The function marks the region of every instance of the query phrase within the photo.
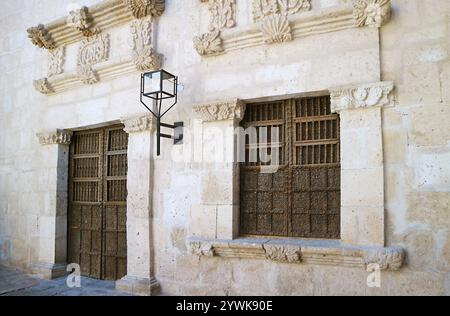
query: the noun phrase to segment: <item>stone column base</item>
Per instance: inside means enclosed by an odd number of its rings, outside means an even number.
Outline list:
[[[66,270],[67,266],[66,264],[62,264],[40,263],[35,263],[31,265],[30,265],[29,269],[32,276],[43,279],[50,279],[48,280],[59,278],[64,276],[68,274]]]
[[[120,280],[116,281],[116,290],[127,293],[140,296],[150,296],[158,294],[160,289],[160,286],[158,282],[154,277],[148,278],[142,278],[130,276],[126,276]]]

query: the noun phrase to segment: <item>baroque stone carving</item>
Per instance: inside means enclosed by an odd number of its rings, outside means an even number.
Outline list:
[[[384,24],[388,22],[391,16],[391,0],[354,0],[353,5],[353,14],[355,21],[356,25],[360,27],[364,26],[375,27],[380,27]]]
[[[77,74],[79,78],[83,83],[88,84],[93,84],[99,81],[98,76],[92,66],[108,59],[109,41],[109,36],[106,34],[98,34],[91,37],[85,38],[81,43],[78,54],[77,69]]]
[[[63,72],[62,66],[63,68],[64,58],[65,49],[64,47],[60,47],[52,50],[49,50],[48,55],[48,77],[49,77],[60,74]]]
[[[188,244],[188,246],[190,253],[200,257],[203,256],[209,257],[213,257],[214,253],[213,246],[209,243],[196,242],[192,242]]]
[[[41,145],[52,145],[56,144],[63,145],[68,145],[71,143],[71,139],[73,134],[71,131],[61,130],[57,130],[55,131],[42,133],[38,133],[37,136]]]
[[[140,19],[150,15],[154,17],[158,17],[162,15],[165,10],[165,0],[122,0],[124,5],[127,7],[134,17]]]
[[[364,258],[364,263],[367,269],[368,265],[374,264],[378,265],[380,270],[390,270],[395,271],[400,270],[403,265],[405,258],[405,251],[401,248],[386,248],[380,249],[370,251],[369,250]]]
[[[286,263],[297,263],[301,262],[301,251],[300,247],[283,246],[273,245],[264,245],[264,249],[266,254],[266,258],[270,260]]]
[[[218,102],[209,104],[201,105],[194,106],[194,111],[200,119],[204,122],[227,120],[241,121],[244,116],[246,107],[245,103],[237,99],[232,101]]]
[[[277,15],[272,15],[265,18],[262,23],[260,27],[261,31],[262,31],[265,42],[269,44],[274,43],[280,43],[290,41],[293,39],[292,32],[288,19],[286,17],[279,14],[275,14]]]
[[[87,7],[84,6],[80,9],[70,11],[66,21],[67,25],[74,27],[79,31],[86,37],[99,33],[99,30],[93,28],[93,19],[89,12]]]
[[[133,21],[131,25],[131,32],[133,41],[132,54],[132,59],[138,70],[143,71],[148,71],[157,69],[161,68],[162,61],[162,57],[154,51],[151,41],[152,25],[152,21],[151,17],[145,19]]]
[[[284,16],[295,14],[302,11],[307,11],[311,10],[311,0],[253,0],[252,4],[253,10],[253,18],[255,22],[263,19],[269,16],[276,14],[280,14]]]
[[[31,40],[33,44],[41,48],[50,49],[51,49],[55,48],[55,44],[51,36],[48,32],[44,25],[40,24],[38,26],[27,29],[28,36]]]
[[[209,28],[210,31],[219,30],[226,28],[230,28],[234,27],[236,23],[235,20],[235,12],[236,0],[209,0],[209,11],[211,16],[211,20]]]
[[[124,130],[128,133],[136,133],[146,131],[154,131],[155,129],[155,124],[153,116],[146,115],[148,116],[134,117],[136,118],[123,119],[122,122],[125,126]]]
[[[363,108],[377,106],[388,106],[393,104],[393,97],[392,92],[394,87],[392,82],[382,82],[373,84],[363,85],[356,87],[343,88],[331,91],[331,106],[333,112],[339,112],[339,111],[357,108]]]
[[[222,53],[224,51],[223,46],[223,42],[220,36],[220,30],[216,30],[211,32],[210,32],[194,38],[194,46],[198,53],[203,56],[210,55],[214,55]]]
[[[48,81],[48,79],[47,78],[43,78],[41,79],[35,80],[33,81],[33,85],[36,90],[37,91],[43,94],[49,94],[53,93],[53,89]]]

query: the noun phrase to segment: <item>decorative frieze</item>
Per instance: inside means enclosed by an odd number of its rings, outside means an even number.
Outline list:
[[[253,18],[255,22],[262,20],[267,17],[273,15],[279,14],[286,17],[290,15],[298,13],[303,11],[307,11],[311,10],[311,0],[252,0]]]
[[[364,108],[378,106],[382,107],[385,106],[392,106],[394,102],[393,99],[393,93],[394,86],[393,82],[380,82],[376,83],[363,85],[352,87],[348,87],[332,90],[331,91],[331,106],[333,112],[340,112],[340,111],[358,108]]]
[[[59,47],[48,51],[48,77],[51,77],[55,75],[61,74],[63,71],[64,57],[65,51],[65,47]]]
[[[54,92],[54,91],[48,80],[48,78],[41,78],[43,79],[34,80],[33,83],[35,90],[43,94],[50,94]]]
[[[194,38],[194,47],[201,56],[208,56],[220,54],[224,51],[222,39],[220,36],[220,30],[216,30],[211,32],[203,34],[200,36]]]
[[[211,15],[211,19],[209,27],[209,31],[220,30],[226,28],[233,28],[236,24],[235,18],[236,4],[236,0],[210,0],[208,3],[210,15]]]
[[[265,43],[271,44],[274,43],[279,43],[291,41],[293,39],[292,32],[288,19],[285,16],[278,14],[272,15],[265,18],[262,22],[260,27],[264,38]]]
[[[360,27],[364,26],[373,27],[380,27],[389,21],[391,16],[391,0],[354,0],[353,5],[353,14],[355,21],[356,26]]]
[[[162,15],[165,10],[165,0],[122,0],[124,5],[125,5],[135,18],[140,19],[150,15],[154,17],[158,17]]]
[[[246,107],[245,103],[241,100],[235,99],[236,100],[222,102],[218,102],[207,104],[194,106],[194,111],[199,119],[200,119],[204,122],[218,121],[227,120],[233,120],[239,122],[243,119],[245,112]]]
[[[265,244],[263,247],[265,251],[266,258],[270,260],[285,263],[301,263],[301,249],[300,247],[281,245],[271,245]]]
[[[71,142],[72,137],[73,133],[71,131],[61,130],[57,130],[55,131],[40,133],[38,133],[37,136],[41,145],[56,145],[54,144],[63,145],[69,145]]]
[[[125,126],[124,130],[128,133],[135,133],[147,131],[153,131],[156,129],[154,117],[150,115],[149,115],[137,117],[132,118],[122,119],[122,122]]]
[[[132,22],[131,27],[131,33],[133,42],[132,53],[132,59],[136,66],[138,70],[143,71],[148,71],[155,70],[161,68],[162,60],[162,56],[155,52],[152,46],[152,20],[151,16],[141,20],[136,20]]]
[[[75,28],[85,36],[87,37],[98,33],[101,31],[98,29],[93,27],[93,19],[91,14],[89,13],[89,9],[84,6],[79,9],[74,10],[70,11],[67,20],[67,24]]]
[[[54,49],[56,45],[54,41],[45,26],[41,24],[38,25],[38,26],[27,29],[28,36],[31,40],[33,44],[41,48],[50,49]]]
[[[81,81],[86,84],[93,84],[99,81],[98,76],[92,66],[96,64],[107,60],[109,51],[109,38],[108,34],[98,34],[91,37],[85,38],[81,43],[78,54],[77,67],[77,73]]]
[[[320,241],[290,240],[288,242],[281,240],[257,239],[213,240],[198,238],[189,238],[187,244],[188,248],[192,254],[199,256],[210,257],[214,256],[218,257],[244,259],[250,259],[259,260],[264,259],[284,263],[299,264],[322,265],[330,265],[361,268],[366,270],[368,265],[373,264],[377,264],[380,270],[385,270],[396,271],[402,268],[405,260],[405,250],[399,247],[382,247],[344,246],[338,241]]]

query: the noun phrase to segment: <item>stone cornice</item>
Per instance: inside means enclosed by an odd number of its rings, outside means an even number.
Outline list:
[[[360,27],[380,27],[388,22],[391,16],[391,0],[354,0],[348,4],[336,7],[309,11],[312,5],[303,5],[300,10],[284,13],[276,11],[261,18],[257,18],[255,22],[247,26],[237,27],[230,29],[215,29],[194,38],[194,47],[201,56],[214,56],[245,48],[260,46],[268,44],[288,42],[303,37]],[[270,0],[264,5],[271,6]],[[310,3],[303,0],[304,4]]]
[[[210,240],[198,238],[189,238],[187,244],[190,253],[200,257],[215,257],[253,259],[264,259],[283,263],[300,264],[331,265],[353,267],[357,267],[365,269],[370,265],[378,265],[379,270],[388,270],[395,271],[401,269],[404,263],[405,257],[405,251],[399,247],[361,247],[341,245],[340,241],[313,241],[291,240],[249,239],[225,240]]]
[[[41,145],[69,145],[71,142],[72,137],[73,133],[70,131],[62,130],[58,130],[47,132],[38,133],[37,136]]]
[[[238,99],[234,99],[234,100],[215,102],[199,105],[194,106],[194,111],[197,117],[204,122],[220,121],[227,120],[232,120],[238,122],[240,122],[244,117],[246,106],[244,102]]]
[[[154,117],[151,115],[142,115],[144,116],[140,116],[131,118],[125,118],[120,121],[125,125],[124,131],[128,133],[136,133],[143,132],[147,131],[152,132],[156,129]]]
[[[90,35],[98,30],[106,30],[128,22],[136,18],[142,18],[149,15],[157,17],[162,14],[165,8],[165,0],[106,0],[89,8],[82,8],[81,11],[75,12],[68,16],[59,19],[44,25],[42,24],[27,30],[30,38],[33,44],[39,47],[47,49],[52,49],[80,41],[86,35]]]
[[[377,83],[365,84],[361,85],[337,88],[330,90],[331,96],[331,106],[333,114],[341,111],[359,108],[394,106],[393,93],[394,86],[393,82],[379,82]]]

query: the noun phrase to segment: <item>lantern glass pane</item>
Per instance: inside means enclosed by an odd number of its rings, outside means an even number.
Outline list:
[[[155,94],[161,92],[161,72],[157,72],[153,73],[145,74],[144,79],[144,94]]]

